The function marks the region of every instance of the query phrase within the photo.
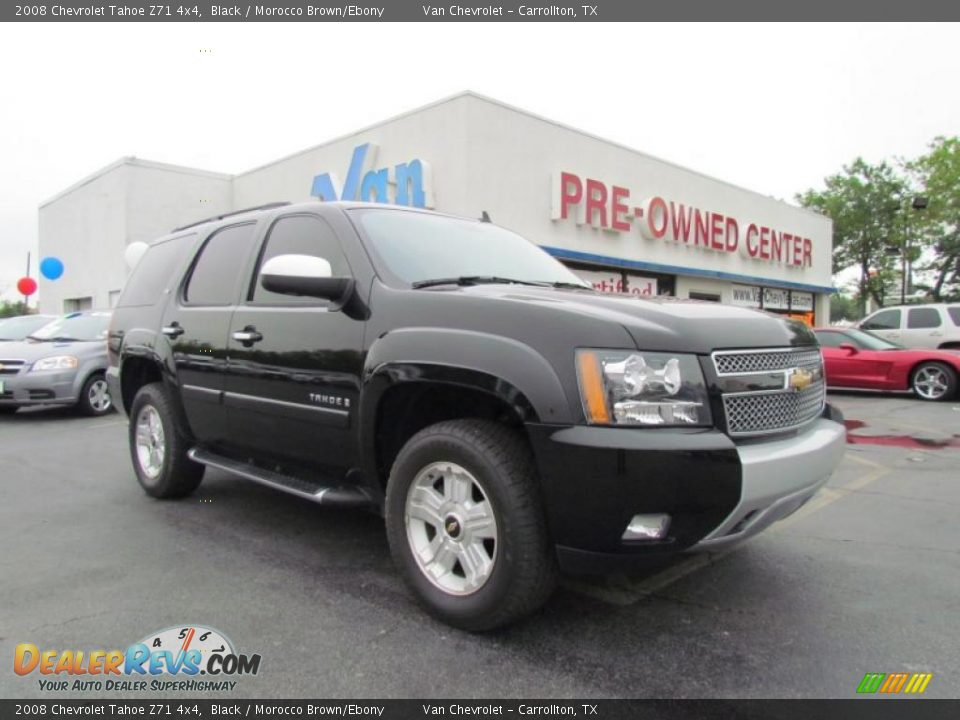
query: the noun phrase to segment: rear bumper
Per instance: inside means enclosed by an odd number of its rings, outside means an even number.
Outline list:
[[[825,415],[797,434],[773,440],[737,444],[717,430],[637,429],[528,425],[537,463],[550,527],[562,568],[571,572],[608,572],[643,565],[645,559],[691,550],[712,549],[743,540],[800,508],[827,480],[841,459],[846,440],[841,416],[828,408]],[[621,536],[634,514],[663,514],[672,516],[668,538],[655,541],[624,541]]]

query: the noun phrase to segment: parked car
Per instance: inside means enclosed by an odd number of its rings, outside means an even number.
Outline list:
[[[23,341],[28,335],[54,320],[56,316],[48,315],[32,314],[12,317],[0,320],[0,342]]]
[[[0,344],[0,414],[12,414],[22,407],[41,405],[74,405],[85,414],[94,416],[103,415],[113,410],[113,403],[104,375],[108,363],[106,342],[111,314],[107,312],[86,311],[68,314],[52,321],[32,333],[23,341]]]
[[[858,323],[857,327],[905,348],[960,349],[960,303],[889,307],[876,311]]]
[[[920,399],[932,401],[947,400],[956,395],[960,373],[960,351],[951,350],[907,349],[869,332],[854,328],[816,328],[815,332],[823,353],[828,387],[894,391],[913,391]]]
[[[186,496],[196,489],[209,466],[318,503],[369,508],[384,515],[391,553],[406,583],[429,612],[454,626],[477,631],[504,625],[540,607],[554,589],[558,569],[607,573],[661,554],[720,547],[747,538],[801,507],[828,480],[845,450],[842,417],[826,403],[820,351],[812,330],[789,319],[716,303],[606,295],[595,291],[541,248],[488,222],[384,205],[312,202],[231,214],[182,229],[153,243],[134,270],[116,307],[109,340],[111,390],[129,416],[129,447],[135,477],[146,493],[159,499]]]

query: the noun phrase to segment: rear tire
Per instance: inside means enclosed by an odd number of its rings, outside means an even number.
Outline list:
[[[954,397],[957,389],[957,376],[955,371],[945,364],[931,361],[920,364],[913,372],[911,376],[911,387],[913,391],[920,399],[928,401],[944,401]]]
[[[386,522],[391,552],[403,578],[425,609],[443,622],[468,631],[484,631],[504,626],[537,609],[549,598],[556,584],[557,569],[530,450],[516,431],[493,422],[471,419],[444,421],[420,431],[403,446],[393,465],[387,487]]]
[[[106,415],[114,410],[114,406],[105,377],[103,373],[95,373],[86,380],[81,391],[77,405],[77,409],[84,415],[95,417]]]
[[[131,405],[128,436],[132,461],[138,481],[148,495],[157,498],[177,498],[189,495],[200,485],[205,467],[188,459],[187,452],[190,448],[189,439],[178,425],[171,398],[163,383],[152,383],[142,387],[137,393]]]

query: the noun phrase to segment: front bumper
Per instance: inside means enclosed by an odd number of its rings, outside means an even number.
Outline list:
[[[562,567],[569,572],[609,572],[636,566],[652,556],[719,547],[747,538],[801,507],[828,479],[844,454],[845,432],[840,415],[829,410],[801,432],[778,439],[737,443],[715,429],[635,429],[583,426],[567,427],[528,425],[541,480],[548,521]],[[667,513],[672,517],[668,538],[655,541],[623,541],[622,534],[633,515]]]
[[[14,375],[0,375],[2,386],[0,393],[0,405],[24,407],[39,405],[55,405],[76,403],[81,389],[78,385],[78,370],[73,369],[64,371],[55,371],[29,372],[24,370]]]

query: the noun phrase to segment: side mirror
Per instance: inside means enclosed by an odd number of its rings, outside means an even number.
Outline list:
[[[326,259],[310,255],[288,254],[275,256],[264,263],[260,271],[260,284],[266,291],[288,295],[314,297],[337,302],[345,301],[354,288],[353,278],[332,277],[332,267]]]
[[[837,347],[840,349],[845,350],[848,354],[852,355],[856,354],[860,351],[856,346],[851,343],[842,343]]]

